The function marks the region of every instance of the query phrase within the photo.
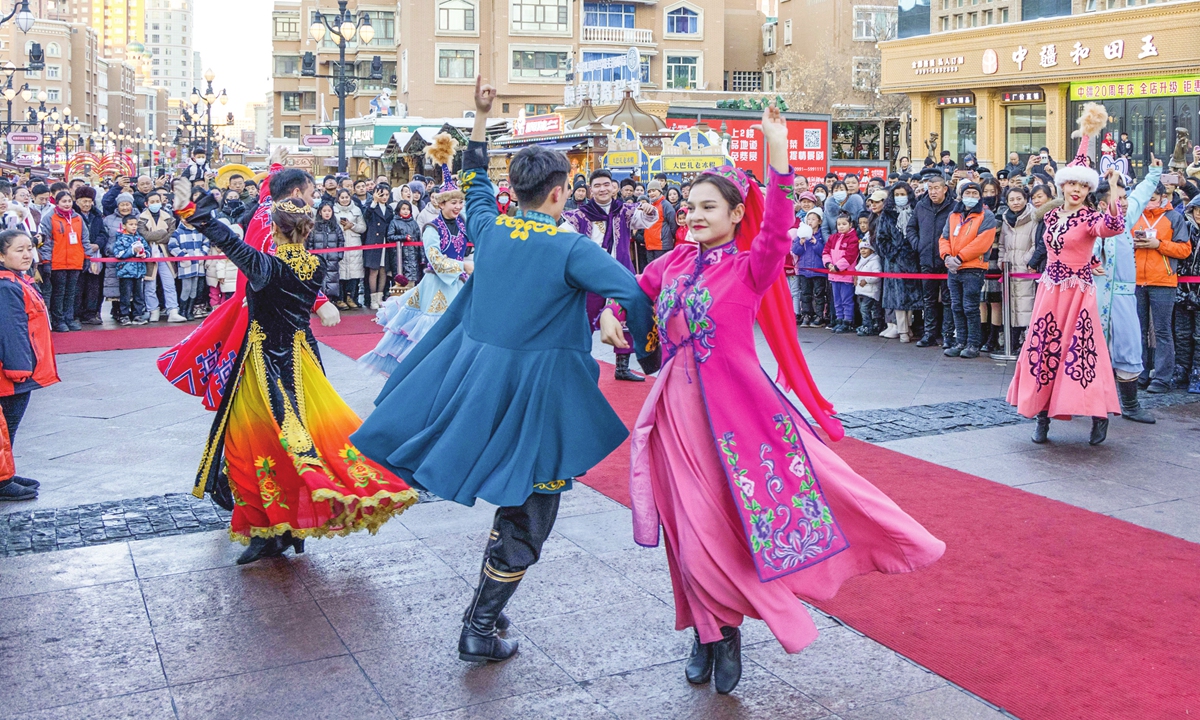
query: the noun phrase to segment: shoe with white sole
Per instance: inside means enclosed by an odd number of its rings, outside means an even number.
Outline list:
[[[160,310],[155,309],[150,312],[149,321],[151,322],[155,322],[159,321],[160,317]]]
[[[899,337],[899,332],[895,323],[889,323],[883,332],[879,333],[879,337],[887,339],[895,339]]]
[[[167,320],[168,323],[179,323],[186,322],[187,318],[180,314],[177,309],[172,309],[169,313]]]

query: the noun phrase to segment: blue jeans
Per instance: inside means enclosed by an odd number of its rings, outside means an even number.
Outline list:
[[[1141,378],[1144,382],[1149,380],[1151,366],[1154,370],[1155,378],[1165,383],[1170,383],[1174,370],[1175,358],[1175,348],[1172,331],[1172,321],[1176,288],[1172,287],[1148,286],[1138,285],[1135,290],[1137,302],[1137,310],[1143,336],[1143,370]],[[1151,332],[1155,341],[1154,347],[1150,349],[1149,340]]]
[[[947,282],[954,322],[956,345],[963,345],[978,348],[982,345],[981,326],[980,301],[985,272],[981,269],[960,269],[959,271],[949,273]]]

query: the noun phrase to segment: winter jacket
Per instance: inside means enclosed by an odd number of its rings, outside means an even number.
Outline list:
[[[335,218],[328,221],[319,219],[314,226],[310,236],[309,245],[311,250],[336,248],[341,248],[345,246],[345,235]],[[327,263],[323,284],[323,292],[329,297],[340,297],[339,285],[340,281],[339,267],[343,253],[339,252],[320,253]]]
[[[825,243],[822,254],[822,260],[825,265],[833,265],[836,270],[842,271],[854,268],[859,255],[858,246],[859,241],[857,233],[853,230],[843,233],[834,233]],[[828,277],[831,282],[839,282],[850,283],[855,280],[852,276],[832,274]]]
[[[142,211],[138,216],[138,234],[149,243],[156,245],[164,246],[168,243],[177,223],[172,213],[162,210],[156,215],[147,209]]]
[[[1200,227],[1193,218],[1194,209],[1200,208],[1200,194],[1185,207],[1183,214],[1185,219],[1184,225],[1191,248],[1191,254],[1186,258],[1179,261],[1177,269],[1179,276],[1183,277],[1200,275]],[[1186,310],[1200,310],[1200,284],[1194,283],[1182,283],[1177,286],[1176,303],[1182,303]]]
[[[27,278],[0,266],[0,316],[5,320],[0,325],[0,398],[48,386],[59,381],[51,338],[49,318],[45,303],[37,289]]]
[[[39,251],[41,262],[50,262],[53,270],[83,270],[86,257],[93,257],[97,254],[92,250],[87,226],[79,215],[72,210],[68,222],[52,210],[43,215],[39,230],[43,238],[43,243]],[[70,241],[73,233],[76,241]]]
[[[343,206],[339,204],[334,205],[335,217],[341,227],[341,221],[346,219],[350,224],[349,230],[343,227],[344,247],[348,249],[363,245],[362,236],[368,229],[361,209],[352,201],[349,205]],[[364,271],[362,251],[348,251],[342,257],[339,264],[338,273],[341,280],[360,279],[364,277]]]
[[[942,259],[956,255],[962,262],[960,269],[976,269],[987,270],[988,264],[985,257],[995,243],[997,223],[994,215],[980,203],[969,210],[960,204],[951,214],[946,227],[942,234],[939,247]]]
[[[1135,248],[1135,259],[1137,270],[1136,284],[1140,286],[1177,287],[1178,282],[1176,268],[1179,260],[1190,256],[1192,248],[1187,233],[1183,231],[1178,238],[1175,237],[1170,208],[1146,209],[1134,225],[1133,229],[1135,242],[1139,231],[1155,229],[1159,243],[1159,248]]]
[[[792,252],[796,257],[796,275],[803,277],[821,277],[823,273],[807,270],[813,268],[819,269],[824,268],[823,255],[825,244],[825,237],[819,227],[810,239],[804,240],[797,235],[793,240]]]
[[[881,300],[882,288],[882,278],[874,277],[855,277],[855,295],[870,297],[877,301]],[[881,257],[877,254],[873,253],[865,258],[860,257],[855,267],[856,271],[878,273],[883,272]]]
[[[907,233],[907,227],[914,211],[901,213],[890,198],[875,222],[873,248],[881,260],[882,272],[895,273],[920,273],[920,263],[917,250],[910,243]],[[884,278],[882,284],[882,308],[894,310],[909,310],[920,309],[923,305],[922,281],[893,278]]]
[[[932,272],[939,272],[945,269],[939,249],[939,242],[955,203],[948,195],[940,205],[934,205],[927,194],[917,201],[906,230],[906,236],[911,246],[917,250],[920,266],[924,268],[932,268]]]
[[[1002,211],[999,215],[1001,260],[1008,263],[1010,272],[1017,273],[1026,272],[1032,265],[1036,244],[1035,234],[1038,226],[1033,206],[1027,204],[1014,222],[1010,224],[1007,211]],[[1032,317],[1032,309],[1036,291],[1036,281],[1026,279],[1013,279],[1011,283],[1010,291],[1011,305],[1011,321],[1014,327],[1027,327]]]
[[[395,212],[388,206],[373,203],[362,213],[366,224],[366,230],[363,237],[363,245],[369,245],[382,244],[387,242],[387,231]]]
[[[77,204],[74,207],[75,212],[81,216],[87,228],[87,236],[91,244],[97,245],[101,256],[105,255],[109,237],[104,225],[104,216],[100,211],[97,205],[93,204],[91,211],[85,214],[80,209]]]
[[[109,247],[113,257],[120,259],[139,258],[149,257],[146,241],[139,235],[129,235],[119,231]],[[120,262],[115,264],[117,278],[129,279],[133,278],[142,279],[146,273],[146,263],[140,262]]]
[[[387,231],[386,242],[391,243],[416,242],[421,243],[421,235],[415,215],[407,218],[402,217],[397,214],[392,218]]]
[[[653,204],[658,211],[658,219],[648,228],[644,232],[646,250],[660,251],[658,250],[668,251],[674,248],[674,236],[676,225],[676,209],[663,196]]]
[[[865,200],[860,193],[849,194],[843,204],[839,204],[831,194],[825,201],[822,228],[826,237],[830,237],[837,233],[836,222],[839,215],[842,211],[849,213],[853,223],[865,208]]]
[[[171,257],[201,257],[208,254],[210,248],[208,239],[199,230],[180,224],[173,233],[168,243],[168,252]],[[176,277],[183,279],[206,275],[205,261],[182,261],[175,264]]]

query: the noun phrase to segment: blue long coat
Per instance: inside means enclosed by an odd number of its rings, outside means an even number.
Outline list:
[[[632,275],[589,237],[559,229],[551,216],[528,212],[515,218],[498,214],[494,189],[486,175],[487,143],[471,143],[464,155],[463,188],[466,194],[466,228],[476,247],[476,270],[437,324],[392,371],[372,413],[351,440],[363,453],[415,486],[469,506],[479,498],[500,506],[520,506],[532,492],[550,489],[591,469],[621,444],[629,432],[598,389],[599,366],[591,356],[592,334],[584,306],[588,291],[616,300],[627,310],[627,323],[641,357],[657,346],[651,303]]]

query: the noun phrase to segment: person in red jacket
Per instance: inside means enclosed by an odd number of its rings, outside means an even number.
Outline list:
[[[0,426],[0,491],[0,501],[31,500],[37,497],[38,481],[16,475],[12,447],[16,432],[27,407],[31,391],[59,382],[50,335],[49,320],[44,302],[28,275],[36,254],[31,237],[22,230],[13,229],[0,232],[0,356]]]

